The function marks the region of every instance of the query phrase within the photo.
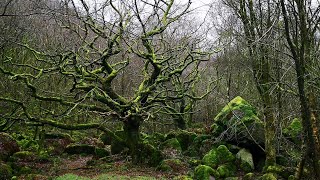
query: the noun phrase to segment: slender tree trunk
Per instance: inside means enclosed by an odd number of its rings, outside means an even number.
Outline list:
[[[263,113],[265,118],[265,145],[266,161],[265,166],[276,165],[276,119],[273,110],[273,105],[272,96],[270,93],[271,83],[272,79],[271,78],[268,53],[268,49],[264,45],[254,42],[257,37],[260,38],[262,37],[261,31],[262,25],[258,26],[259,22],[257,21],[256,16],[254,9],[252,0],[241,0],[239,12],[242,23],[243,23],[245,35],[247,39],[249,54],[251,60],[253,72],[257,89],[258,89],[262,102],[264,109]],[[267,24],[271,27],[270,23]]]
[[[309,158],[311,159],[314,171],[315,176],[316,178],[320,177],[320,166],[319,162],[320,158],[320,147],[319,140],[314,137],[318,137],[318,131],[313,126],[316,121],[315,117],[312,113],[311,102],[313,97],[307,97],[313,94],[310,86],[306,86],[306,82],[310,79],[306,69],[310,62],[310,34],[308,34],[304,11],[304,6],[302,2],[297,3],[299,19],[301,23],[299,31],[301,37],[300,42],[301,44],[296,45],[292,43],[291,37],[289,32],[288,17],[286,13],[285,6],[283,1],[281,1],[282,8],[283,14],[285,21],[285,27],[287,39],[295,64],[300,104],[300,108],[303,128],[305,135],[306,152]]]
[[[276,164],[276,125],[275,127],[276,123],[275,118],[272,107],[271,99],[270,95],[266,95],[264,102],[264,115],[266,119],[265,126],[265,142],[266,160],[265,165],[266,167],[271,166]]]
[[[307,152],[306,152],[304,147],[301,149],[304,151],[300,154],[302,154],[301,157],[301,161],[298,163],[297,168],[297,169],[294,176],[295,176],[295,179],[299,180],[301,179],[303,174],[303,170],[307,156]]]
[[[317,150],[319,153],[320,155],[320,150],[319,129],[318,125],[319,117],[317,111],[317,105],[315,93],[310,89],[311,92],[309,93],[308,98],[310,103],[311,117],[311,121],[313,133],[313,136],[317,145]]]
[[[258,83],[257,84],[261,96],[263,101],[262,100],[264,107],[264,111],[263,111],[265,118],[265,142],[266,160],[265,165],[266,167],[271,166],[276,164],[276,118],[273,109],[273,98],[271,94],[270,93],[272,78],[271,79],[270,65],[269,61],[270,61],[268,53],[269,53],[265,46],[261,45],[260,50],[260,54],[261,52],[262,56],[259,60],[260,69],[258,69],[262,72],[258,74],[259,79],[257,79]]]
[[[307,97],[305,90],[304,78],[304,74],[302,70],[301,64],[300,64],[296,62],[297,79],[298,81],[299,96],[301,108],[302,123],[305,134],[305,142],[307,145],[307,153],[309,158],[311,158],[314,170],[315,176],[316,177],[320,177],[320,167],[319,163],[320,157],[320,150],[319,145],[316,138],[314,138],[318,135],[314,134],[318,132],[313,132],[313,125],[312,121],[316,120],[312,119],[312,115],[308,98]]]
[[[271,81],[270,74],[269,59],[265,57],[255,59],[254,57],[259,57],[258,53],[256,56],[252,56],[254,73],[256,84],[256,86],[259,92],[262,102],[264,108],[263,110],[263,114],[265,118],[265,146],[266,160],[265,165],[267,166],[271,166],[276,164],[276,118],[273,109],[273,98],[271,94],[270,93],[270,88],[271,88],[270,84],[272,80]]]
[[[284,98],[282,98],[282,88],[281,79],[283,75],[282,70],[281,70],[283,66],[281,61],[281,57],[280,56],[276,56],[276,64],[275,62],[276,68],[276,80],[278,88],[277,89],[277,99],[276,97],[277,105],[277,111],[276,116],[277,118],[276,127],[278,127],[278,129],[276,129],[276,134],[280,134],[282,130],[281,127],[281,123],[283,119],[283,108]],[[281,142],[280,141],[281,136],[278,136],[277,142]]]

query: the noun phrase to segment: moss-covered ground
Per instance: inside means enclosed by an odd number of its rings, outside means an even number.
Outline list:
[[[295,172],[295,165],[289,165],[299,161],[291,157],[287,158],[282,154],[277,161],[278,165],[274,166],[263,167],[264,159],[251,148],[252,144],[238,143],[229,139],[222,139],[220,134],[227,134],[229,138],[236,137],[234,133],[225,129],[228,121],[232,121],[234,113],[229,112],[245,108],[242,117],[251,116],[240,124],[261,122],[256,115],[254,108],[241,98],[237,97],[233,100],[219,113],[222,118],[213,119],[211,127],[225,131],[219,134],[210,130],[205,132],[205,126],[201,132],[192,127],[185,130],[172,130],[166,133],[141,133],[138,151],[135,152],[141,156],[139,161],[135,162],[127,147],[123,142],[113,139],[106,134],[90,133],[85,134],[75,131],[69,136],[59,132],[44,134],[43,138],[34,138],[31,130],[20,133],[2,134],[3,138],[0,142],[0,169],[0,179],[23,180],[78,180],[139,179],[145,180],[162,179],[187,180],[191,179],[200,180],[212,179],[221,180],[231,180],[242,179],[246,180],[261,179],[290,179]],[[299,119],[294,119],[290,125],[283,130],[286,137],[293,143],[299,140],[299,132],[301,132],[301,125]],[[117,136],[122,137],[123,131],[116,131]],[[250,143],[250,137],[242,138]],[[309,175],[308,171],[304,171],[304,175]],[[258,134],[252,134],[255,138]],[[288,147],[285,151],[291,151]],[[223,121],[219,123],[218,119]]]
[[[65,180],[84,180],[93,179],[97,180],[108,179],[112,180],[115,179],[119,180],[134,179],[140,179],[144,180],[149,179],[171,179],[181,174],[171,172],[159,171],[154,167],[150,167],[143,165],[137,165],[133,164],[127,159],[117,156],[112,157],[112,159],[108,158],[102,158],[98,159],[91,155],[69,155],[63,154],[63,155],[50,158],[45,162],[34,162],[30,161],[23,164],[27,167],[32,167],[30,171],[24,174],[23,172],[19,175],[14,177],[14,179],[42,179]]]

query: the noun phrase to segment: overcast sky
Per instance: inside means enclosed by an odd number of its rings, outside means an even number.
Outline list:
[[[203,19],[206,15],[209,8],[209,6],[208,4],[212,1],[206,0],[191,0],[191,9],[194,10],[194,14],[197,16],[199,16],[199,20],[203,20]],[[92,7],[94,3],[99,3],[103,4],[106,0],[84,0],[88,5]],[[175,0],[175,4],[184,4],[188,2],[188,0]],[[74,0],[75,3],[81,7],[80,2],[80,0]]]

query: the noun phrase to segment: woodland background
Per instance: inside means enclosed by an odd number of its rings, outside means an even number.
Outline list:
[[[74,153],[71,146],[87,144],[79,154],[90,151],[97,155],[97,146],[92,139],[103,141],[102,150],[112,154],[107,157],[115,158],[115,154],[122,153],[124,159],[135,166],[148,164],[166,172],[175,172],[174,167],[183,167],[185,178],[204,179],[212,177],[219,178],[241,178],[246,175],[238,172],[254,173],[251,178],[303,179],[320,177],[319,92],[320,83],[319,40],[320,5],[318,0],[227,0],[213,1],[195,8],[192,1],[156,0],[151,1],[125,0],[88,1],[82,0],[2,0],[0,4],[0,124],[1,137],[17,141],[19,147],[14,148],[4,140],[0,149],[17,149],[5,155],[1,162],[0,171],[8,173],[2,178],[20,177],[24,178],[33,171],[21,172],[21,164],[15,166],[16,159],[12,160],[16,151],[33,153],[34,156],[58,156],[48,144],[48,139],[70,138],[70,142],[61,151]],[[249,166],[255,166],[247,172],[240,167],[232,174],[226,176],[224,169],[206,162],[206,155],[225,148],[233,154],[239,154],[241,148],[249,149]],[[168,171],[160,167],[166,162],[173,165]],[[166,145],[176,156],[167,158]],[[231,163],[238,157],[230,160],[222,159],[218,164]],[[181,149],[169,143],[172,139],[177,140]],[[184,161],[185,157],[193,157],[191,164]],[[188,142],[182,141],[182,135],[188,136]],[[240,146],[238,150],[232,150],[232,146]],[[192,150],[200,154],[190,156]],[[261,169],[257,165],[263,158]],[[81,142],[87,138],[91,143]],[[117,153],[115,147],[121,146]],[[52,177],[62,175],[53,173]],[[26,159],[30,162],[35,159]]]

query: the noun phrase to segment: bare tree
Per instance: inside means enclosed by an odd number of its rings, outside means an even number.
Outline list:
[[[283,20],[284,22],[286,39],[295,64],[295,69],[296,71],[301,113],[303,127],[305,134],[306,152],[300,164],[299,170],[296,176],[297,179],[301,179],[301,175],[305,160],[308,156],[311,160],[313,165],[315,180],[320,176],[320,166],[319,162],[320,158],[320,148],[318,120],[315,110],[316,108],[315,99],[315,95],[312,87],[310,84],[310,75],[309,70],[312,65],[312,61],[313,57],[311,53],[314,47],[315,35],[318,30],[318,25],[320,21],[320,15],[319,17],[320,7],[318,3],[316,6],[312,6],[312,1],[306,0],[287,1],[281,0],[281,5]]]
[[[53,19],[66,29],[60,32],[67,38],[75,38],[69,46],[57,43],[61,48],[54,50],[33,47],[27,43],[18,44],[30,53],[33,61],[22,64],[18,64],[7,61],[13,67],[22,67],[29,70],[21,72],[14,68],[9,70],[5,65],[0,67],[0,72],[10,80],[22,82],[28,93],[35,101],[46,102],[61,106],[60,110],[52,110],[44,116],[34,112],[26,102],[20,99],[9,97],[0,97],[1,101],[18,105],[22,109],[21,117],[29,121],[45,124],[65,129],[84,129],[95,128],[101,130],[126,143],[130,150],[135,162],[141,161],[144,146],[140,140],[140,125],[160,109],[172,115],[179,116],[189,112],[187,103],[203,98],[198,96],[189,89],[194,85],[199,74],[199,66],[201,62],[209,59],[211,53],[204,53],[199,47],[197,42],[190,46],[190,40],[183,36],[174,38],[176,28],[169,29],[180,19],[188,14],[191,1],[184,4],[177,5],[174,0],[166,1],[161,0],[153,1],[106,1],[100,4],[90,4],[83,0],[77,1],[67,0],[59,4],[60,8],[54,8]],[[89,113],[102,118],[91,123],[68,123],[55,120],[78,112]],[[122,122],[125,135],[124,140],[117,136],[103,125],[106,117],[112,117]],[[132,71],[131,78],[135,83],[130,87],[132,94],[126,95],[116,87],[119,78]],[[64,81],[61,88],[41,88],[46,84],[50,84],[53,77],[60,78]],[[176,110],[174,106],[177,101],[181,101],[180,111]],[[182,121],[181,129],[185,127]],[[180,123],[177,116],[176,122]]]
[[[262,101],[264,118],[265,118],[265,142],[266,162],[266,166],[273,165],[276,163],[276,116],[274,111],[275,105],[275,99],[271,92],[274,82],[274,78],[272,77],[271,66],[272,62],[270,45],[274,35],[273,26],[278,19],[277,3],[271,0],[263,1],[242,0],[238,1],[227,0],[222,2],[232,9],[239,19],[241,21],[245,39],[247,45],[248,57],[249,58],[256,86]]]

